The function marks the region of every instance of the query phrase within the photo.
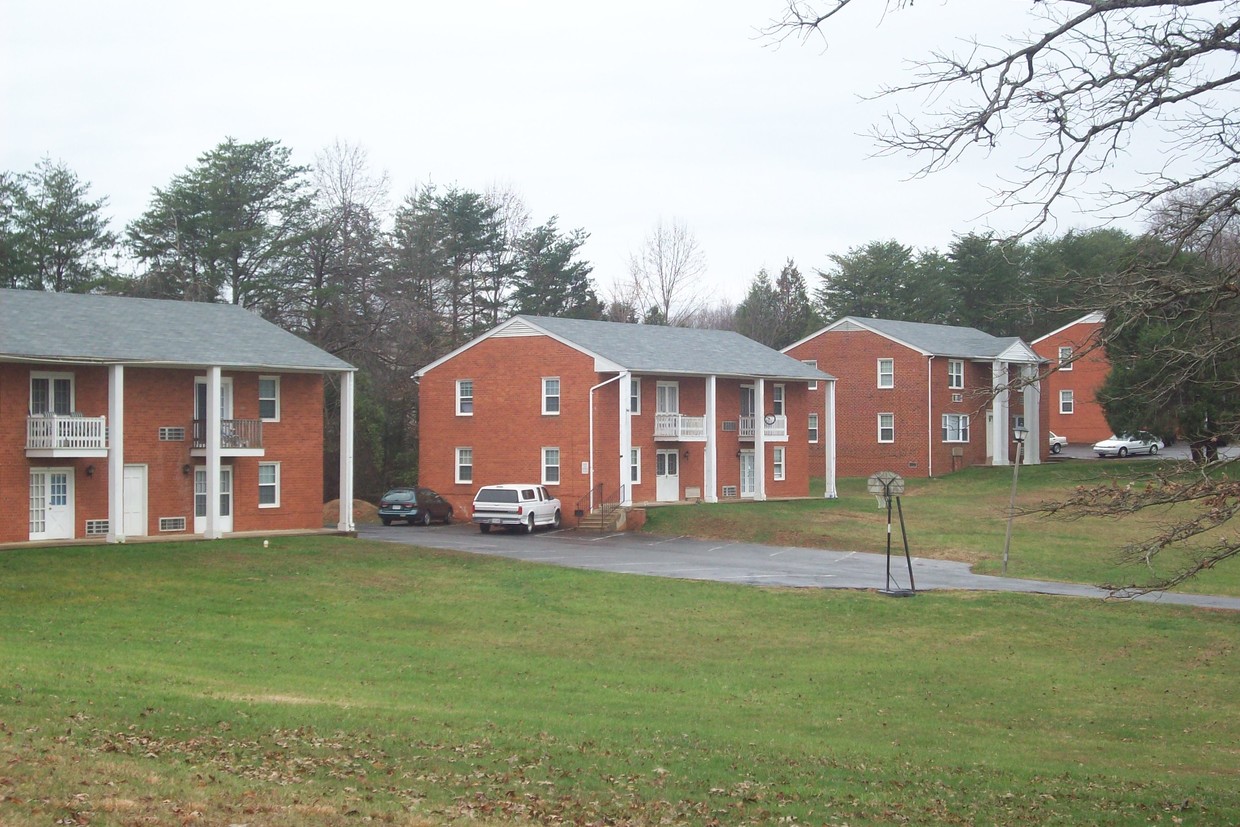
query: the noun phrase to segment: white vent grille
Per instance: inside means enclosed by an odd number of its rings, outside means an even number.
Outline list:
[[[722,422],[722,432],[736,432],[738,429],[738,422],[733,420],[726,420]]]
[[[492,334],[494,338],[511,337],[526,337],[544,335],[538,330],[523,320],[517,320],[501,330]]]
[[[175,441],[177,442],[185,440],[185,427],[170,427],[166,426],[159,428],[159,441]]]
[[[959,403],[963,401],[963,394],[959,393],[952,393],[952,402]]]
[[[723,486],[722,491],[722,496],[726,498],[735,498],[738,494],[738,490],[736,486]]]
[[[861,326],[851,321],[845,321],[833,328],[834,331],[847,332],[854,332],[864,330]]]
[[[161,517],[159,521],[159,530],[162,532],[184,532],[186,529],[186,517]]]
[[[108,533],[109,521],[105,519],[101,520],[87,520],[85,524],[85,533],[87,537],[100,536],[104,536]]]

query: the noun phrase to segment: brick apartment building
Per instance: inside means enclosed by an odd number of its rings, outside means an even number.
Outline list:
[[[834,496],[833,378],[734,332],[517,315],[462,347],[418,371],[420,481],[450,500],[459,513],[468,514],[474,493],[480,485],[510,482],[542,482],[561,499],[568,523],[577,509],[587,512],[604,502],[628,505],[653,502],[742,499],[809,495],[810,476],[825,475],[827,496]],[[821,447],[812,466],[808,459],[810,441]]]
[[[851,317],[844,317],[783,350],[790,356],[837,377],[837,471],[842,476],[866,476],[886,469],[907,476],[932,477],[979,464],[1007,465],[1014,454],[1013,427],[1028,428],[1023,462],[1038,463],[1045,449],[1046,422],[1038,378],[1039,357],[1021,339],[995,337],[973,328]],[[810,464],[820,461],[816,446],[810,445]]]
[[[1090,444],[1107,438],[1112,432],[1096,394],[1110,373],[1110,364],[1103,347],[1099,346],[1099,339],[1106,318],[1101,312],[1092,312],[1035,340],[1032,344],[1034,351],[1053,367],[1045,381],[1049,405],[1049,429],[1058,435],[1066,437],[1070,444]]]
[[[30,506],[0,511],[0,543],[61,541],[95,537],[118,543],[139,536],[216,538],[235,531],[322,528],[324,375],[338,374],[341,388],[340,530],[352,530],[352,366],[241,308],[229,305],[0,289],[0,499]]]

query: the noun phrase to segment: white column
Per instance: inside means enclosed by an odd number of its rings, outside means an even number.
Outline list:
[[[717,391],[717,377],[711,374],[706,381],[705,413],[706,421],[706,440],[704,452],[704,501],[708,503],[718,502],[717,461],[717,411],[716,407]]]
[[[633,376],[626,371],[621,373],[618,385],[618,395],[619,427],[618,440],[620,457],[619,466],[619,481],[622,505],[628,507],[632,505],[633,497],[630,468],[632,449],[632,420],[631,401]]]
[[[824,383],[826,387],[823,423],[823,430],[820,434],[820,439],[824,445],[825,461],[825,476],[824,497],[830,499],[837,498],[836,479],[836,447],[835,406],[835,380],[829,380]]]
[[[354,372],[348,371],[340,374],[340,405],[339,514],[337,530],[344,532],[355,532],[353,517],[352,501],[354,497]]]
[[[207,395],[204,425],[206,449],[205,468],[207,483],[206,499],[207,503],[204,536],[208,539],[218,539],[222,537],[222,528],[220,520],[221,456],[221,396],[222,376],[221,367],[213,366],[207,370]]]
[[[992,465],[1006,465],[1009,461],[1009,423],[1010,413],[1008,383],[1008,365],[1005,361],[995,360],[992,366],[992,406],[991,441],[993,452]]]
[[[109,365],[108,406],[108,470],[107,475],[108,497],[108,530],[106,541],[110,543],[123,543],[125,539],[123,520],[124,512],[124,365]]]
[[[754,411],[755,423],[754,444],[755,500],[761,501],[766,499],[765,482],[765,436],[764,432],[765,422],[764,380],[758,377],[755,381],[755,392]]]
[[[1041,384],[1038,365],[1021,365],[1021,372],[1023,383],[1023,406],[1025,426],[1028,430],[1022,454],[1022,464],[1040,464],[1042,452],[1046,445],[1046,441],[1040,434],[1040,408]]]

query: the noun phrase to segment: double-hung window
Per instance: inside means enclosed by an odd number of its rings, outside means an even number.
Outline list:
[[[783,416],[785,413],[785,385],[776,383],[773,387],[772,397],[773,413],[778,416]]]
[[[1059,396],[1059,412],[1062,414],[1072,414],[1074,411],[1074,392],[1071,390],[1061,390]]]
[[[819,415],[816,413],[810,413],[808,416],[808,443],[817,443],[819,440]]]
[[[942,441],[947,442],[954,442],[965,443],[969,442],[969,416],[960,414],[943,414],[942,419]]]
[[[545,485],[554,485],[560,483],[560,449],[557,447],[544,447],[542,450],[542,483]]]
[[[473,452],[471,447],[457,447],[455,450],[455,482],[458,484],[470,484],[473,480]]]
[[[890,443],[894,442],[894,413],[878,413],[877,420],[878,442],[883,443]]]
[[[800,360],[807,366],[816,370],[817,368],[817,360]],[[810,391],[814,391],[818,389],[818,382],[815,380],[809,382],[807,389]]]
[[[636,485],[641,483],[641,447],[632,447],[630,454],[630,480],[631,484]]]
[[[964,360],[948,360],[948,389],[964,389]]]
[[[264,421],[279,421],[280,417],[279,395],[280,387],[280,378],[275,376],[260,376],[258,382],[258,398],[260,419]]]
[[[630,388],[629,411],[631,415],[640,415],[641,411],[641,381],[639,377],[632,377],[630,381]]]
[[[280,462],[263,462],[258,464],[258,504],[260,508],[274,508],[280,506]]]
[[[456,414],[459,416],[472,416],[474,409],[474,389],[473,380],[466,379],[456,381]]]
[[[773,480],[777,481],[781,481],[785,479],[785,448],[781,446],[777,446],[773,448],[772,470]]]
[[[546,377],[542,379],[542,413],[545,415],[558,415],[560,412],[560,381],[559,377]]]
[[[877,387],[887,389],[894,388],[894,360],[890,358],[881,358],[877,360]]]
[[[1071,371],[1073,365],[1072,361],[1073,349],[1071,346],[1058,347],[1058,352],[1059,370],[1064,371]]]

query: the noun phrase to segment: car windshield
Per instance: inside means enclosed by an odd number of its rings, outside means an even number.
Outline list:
[[[404,489],[390,490],[383,497],[383,501],[388,502],[412,503],[416,502],[415,491]]]
[[[517,490],[492,488],[482,488],[475,498],[475,502],[514,503],[518,502],[518,494]]]

